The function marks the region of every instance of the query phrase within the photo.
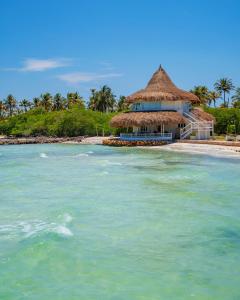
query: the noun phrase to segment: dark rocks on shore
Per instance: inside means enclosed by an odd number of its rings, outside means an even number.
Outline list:
[[[165,145],[168,143],[164,141],[125,141],[118,139],[116,139],[112,138],[114,139],[109,139],[103,140],[103,145],[118,147],[127,147],[144,146],[158,146]]]
[[[29,144],[37,144],[54,143],[73,142],[80,143],[84,138],[83,136],[73,137],[48,137],[40,136],[38,137],[23,137],[19,138],[13,137],[8,137],[0,138],[0,145],[10,145]]]

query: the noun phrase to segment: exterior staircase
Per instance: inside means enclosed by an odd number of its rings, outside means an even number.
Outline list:
[[[193,114],[190,112],[188,113],[183,113],[184,117],[187,118],[189,123],[184,127],[180,129],[180,139],[185,139],[189,137],[193,133],[195,133],[197,139],[205,139],[210,136],[210,133],[213,133],[214,127],[214,122],[212,121],[206,121],[200,118],[198,118]]]

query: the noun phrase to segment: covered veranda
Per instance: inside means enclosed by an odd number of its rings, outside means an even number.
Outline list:
[[[174,111],[159,111],[157,112],[129,112],[123,113],[112,118],[111,122],[111,126],[119,128],[124,128],[128,130],[130,129],[132,133],[121,133],[119,139],[129,141],[171,141],[175,138],[180,126],[186,122],[185,118],[179,113]]]

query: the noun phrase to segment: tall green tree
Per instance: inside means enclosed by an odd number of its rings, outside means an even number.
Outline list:
[[[0,104],[0,118],[3,118],[5,114],[6,110],[6,108],[4,103],[1,99]]]
[[[24,112],[27,112],[28,109],[31,108],[32,105],[31,102],[25,99],[24,98],[21,102],[20,100],[19,106],[23,108]]]
[[[208,88],[206,86],[202,86],[200,85],[198,86],[194,86],[194,87],[190,92],[196,95],[200,100],[201,104],[207,104],[208,100],[209,100],[208,98],[209,92]]]
[[[15,110],[17,106],[17,102],[13,95],[9,94],[6,99],[5,101],[5,105],[8,112],[9,116],[12,116],[14,111]]]
[[[208,103],[210,107],[213,102],[214,106],[215,107],[216,107],[216,103],[217,99],[219,99],[221,95],[219,95],[221,94],[215,91],[209,91],[207,98],[208,98]]]
[[[38,97],[34,97],[33,100],[33,104],[34,108],[37,108],[41,106],[41,99]]]
[[[63,96],[62,97],[60,93],[57,93],[53,98],[53,110],[60,110],[64,109],[65,102],[65,98]]]
[[[89,104],[89,108],[93,109],[91,110],[96,110],[102,112],[113,112],[115,108],[116,102],[116,97],[112,92],[111,88],[106,85],[105,85],[98,91],[94,89],[91,90],[91,94]]]
[[[126,97],[124,96],[120,96],[118,101],[117,104],[117,110],[119,111],[123,111],[127,109],[128,109],[129,106],[126,102]]]
[[[236,88],[234,95],[232,97],[232,104],[234,108],[240,108],[240,87]]]
[[[51,110],[53,105],[52,98],[51,94],[49,93],[44,93],[46,94],[42,94],[41,97],[41,106],[43,106],[46,111],[50,111]]]
[[[67,101],[66,99],[67,104],[67,108],[70,109],[72,106],[77,105],[81,108],[84,108],[85,106],[84,100],[83,97],[80,96],[77,92],[73,93],[72,92],[67,94]]]
[[[229,105],[229,97],[227,102],[226,100],[226,94],[229,94],[234,88],[234,86],[231,79],[227,78],[221,78],[214,84],[215,90],[221,94],[221,97],[223,94],[224,107],[228,107]]]

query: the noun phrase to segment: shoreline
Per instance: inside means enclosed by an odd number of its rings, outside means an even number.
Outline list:
[[[73,137],[50,137],[40,136],[38,137],[18,137],[20,138],[14,137],[0,137],[0,146],[3,145],[16,145],[37,144],[51,144],[55,143],[70,144],[102,144],[102,143],[104,139],[108,139],[110,137],[96,137],[98,136],[92,137],[81,136]]]
[[[183,143],[178,142],[174,143],[161,146],[149,147],[143,147],[150,149],[158,151],[168,151],[182,153],[196,154],[201,155],[205,155],[222,158],[240,158],[240,147],[238,146],[223,145],[219,145],[199,143],[189,143],[185,142]]]
[[[197,141],[186,140],[182,141],[177,141],[174,143],[164,145],[156,146],[139,146],[139,148],[151,149],[158,151],[167,151],[183,153],[196,154],[208,155],[216,157],[235,158],[240,158],[240,143],[238,142],[212,141]],[[91,145],[102,145],[104,140],[111,138],[112,137],[104,137],[100,136],[88,137],[83,136],[71,137],[46,137],[43,136],[39,137],[28,137],[24,138],[6,137],[0,137],[0,145],[15,145],[38,144],[51,144],[55,143],[68,144]]]
[[[47,137],[41,136],[39,137],[23,137],[19,138],[13,137],[1,137],[0,140],[0,145],[15,145],[34,144],[41,144],[56,143],[73,142],[80,143],[84,138],[83,136],[73,137]]]

